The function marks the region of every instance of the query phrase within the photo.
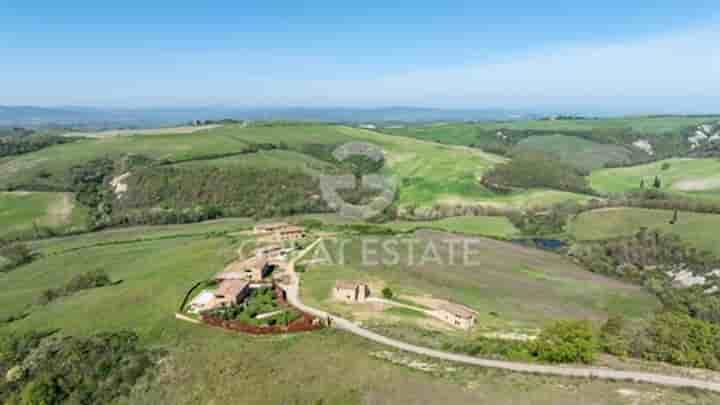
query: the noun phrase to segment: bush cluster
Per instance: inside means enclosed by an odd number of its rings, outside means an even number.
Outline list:
[[[139,347],[137,335],[131,332],[101,333],[88,337],[62,337],[50,331],[0,335],[0,387],[0,402],[7,404],[30,405],[78,404],[83,405],[110,403],[117,398],[128,394],[137,381],[151,370],[156,354]]]
[[[39,302],[41,305],[45,305],[60,297],[71,295],[79,291],[107,286],[113,283],[112,282],[107,274],[101,270],[97,270],[74,276],[65,286],[58,288],[44,290],[39,298]]]

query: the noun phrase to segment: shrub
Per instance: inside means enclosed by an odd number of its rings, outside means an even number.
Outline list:
[[[592,324],[588,321],[558,321],[545,328],[534,343],[534,348],[535,354],[540,360],[555,363],[574,363],[579,362],[588,364],[592,363],[599,348],[597,338],[593,329]]]
[[[0,272],[7,272],[32,261],[33,257],[31,250],[26,244],[18,243],[0,248],[0,259],[5,259],[0,261]]]
[[[394,293],[393,292],[389,287],[386,287],[382,289],[382,294],[385,299],[391,299],[394,297]]]

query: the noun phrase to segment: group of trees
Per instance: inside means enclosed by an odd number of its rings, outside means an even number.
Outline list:
[[[79,291],[107,286],[112,284],[112,282],[108,275],[102,269],[90,272],[79,274],[70,279],[66,285],[58,288],[53,288],[44,290],[39,298],[39,302],[41,305],[45,305],[60,297],[73,294]]]
[[[483,176],[482,183],[488,188],[502,192],[510,192],[517,188],[527,189],[532,188],[548,188],[566,191],[593,194],[593,192],[584,176],[588,175],[577,168],[542,153],[534,152],[524,152],[515,156],[511,161],[497,165]]]
[[[580,320],[562,320],[551,323],[544,328],[536,340],[520,341],[513,341],[482,337],[459,345],[445,344],[444,349],[454,351],[458,351],[474,355],[489,356],[520,361],[537,361],[551,363],[592,363],[602,347],[598,334],[591,322]]]
[[[44,148],[55,145],[73,142],[74,138],[42,134],[37,134],[33,131],[19,128],[8,131],[0,131],[0,157],[13,156],[37,151]]]
[[[647,278],[664,270],[672,270],[676,268],[688,268],[699,274],[704,274],[720,267],[720,260],[710,253],[689,246],[676,235],[664,233],[660,231],[643,228],[634,235],[603,241],[577,243],[571,248],[569,253],[572,257],[591,271],[638,282],[644,282]]]
[[[121,199],[116,199],[113,210],[114,223],[126,223],[139,219],[152,221],[165,219],[171,217],[180,221],[219,216],[263,217],[284,216],[302,213],[325,212],[329,209],[322,199],[318,181],[305,173],[283,169],[263,169],[235,167],[201,167],[197,168],[163,167],[136,170],[126,181],[128,189]]]
[[[89,337],[61,336],[54,331],[47,332],[7,333],[0,336],[0,402],[10,405],[53,405],[63,403],[85,405],[112,403],[116,398],[128,395],[137,381],[145,376],[152,377],[153,364],[160,353],[149,351],[140,347],[138,336],[131,332],[100,333]]]

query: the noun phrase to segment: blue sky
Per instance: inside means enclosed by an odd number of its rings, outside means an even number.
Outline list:
[[[349,5],[339,1],[224,1],[202,2],[130,0],[107,6],[98,1],[0,1],[0,104],[135,106],[227,105],[244,106],[373,106],[406,105],[457,108],[551,108],[627,112],[707,112],[720,110],[720,55],[713,49],[720,41],[720,4],[716,1],[606,1],[591,5],[577,1],[381,1],[369,0]]]

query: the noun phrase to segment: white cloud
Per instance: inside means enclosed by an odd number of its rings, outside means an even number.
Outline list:
[[[708,111],[720,109],[720,54],[714,49],[720,42],[720,29],[698,29],[629,42],[608,44],[563,44],[522,54],[511,55],[493,62],[430,70],[419,70],[362,81],[337,79],[298,83],[285,81],[281,86],[296,103],[302,103],[310,95],[328,104],[403,104],[462,107],[503,106],[525,107],[562,106],[594,107],[658,111]]]

